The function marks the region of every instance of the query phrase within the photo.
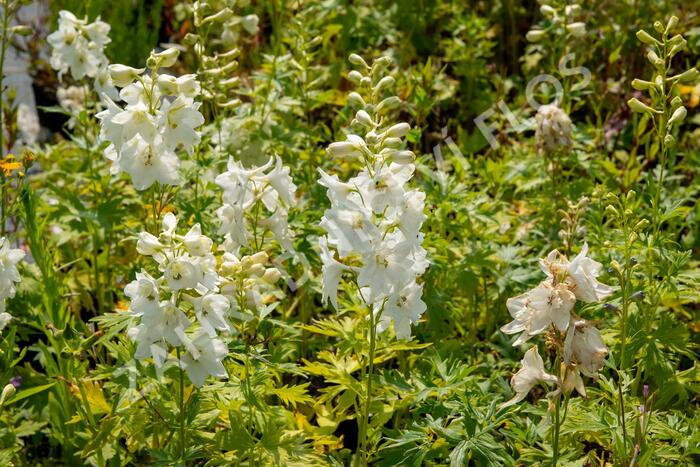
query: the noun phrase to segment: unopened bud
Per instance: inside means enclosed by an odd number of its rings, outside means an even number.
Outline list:
[[[633,112],[647,113],[645,112],[654,113],[655,110],[640,101],[636,98],[632,98],[627,101],[628,105]]]
[[[540,12],[545,16],[550,17],[554,16],[556,14],[556,10],[552,7],[549,5],[542,5],[540,8]]]
[[[676,109],[683,105],[683,101],[682,100],[679,96],[675,96],[671,101],[671,106],[674,111]]]
[[[674,29],[677,26],[679,21],[678,17],[672,15],[669,19],[664,32],[665,34],[669,34],[673,28]]]
[[[528,31],[526,35],[526,39],[530,42],[536,43],[543,39],[545,35],[546,34],[544,30],[537,30],[533,29],[533,30]]]
[[[333,157],[340,158],[359,155],[359,152],[356,146],[353,143],[345,141],[347,142],[335,142],[330,144],[327,149],[328,153]]]
[[[348,101],[352,106],[357,107],[363,108],[365,107],[366,103],[359,93],[355,92],[351,92],[348,96]]]
[[[14,34],[22,36],[28,36],[32,34],[34,29],[29,26],[25,25],[19,25],[11,28],[11,33]]]
[[[674,125],[679,124],[683,122],[687,115],[687,111],[685,107],[681,106],[676,109],[673,113],[671,117],[668,122],[668,125]]]
[[[401,105],[401,101],[399,97],[395,96],[391,96],[381,101],[377,106],[376,110],[380,113],[396,109]]]
[[[566,25],[566,30],[570,33],[575,37],[583,37],[586,32],[586,27],[585,23],[581,22],[575,22]]]
[[[362,57],[358,55],[353,53],[348,58],[349,62],[354,65],[359,66],[361,66],[367,69],[370,69],[369,65],[366,62]]]
[[[671,79],[676,80],[682,83],[688,83],[695,82],[698,78],[699,74],[700,74],[696,68],[692,68],[684,72],[671,78]]]
[[[9,383],[3,389],[1,394],[0,395],[0,406],[2,406],[15,394],[16,390],[16,389],[13,384]]]
[[[152,52],[151,57],[157,66],[166,68],[171,67],[176,64],[180,51],[176,48],[172,47],[160,52],[156,53]]]
[[[365,111],[363,110],[359,110],[356,114],[356,120],[363,126],[367,128],[373,128],[375,125],[372,119],[369,114]]]
[[[359,72],[357,70],[353,70],[348,73],[348,78],[352,83],[357,84],[355,85],[360,84],[361,81],[364,76]]]
[[[670,147],[675,145],[676,140],[671,134],[667,134],[664,138],[664,144],[666,147]]]
[[[264,273],[262,277],[263,280],[271,284],[273,284],[277,282],[281,277],[281,272],[276,268],[267,268]]]
[[[123,87],[127,86],[137,79],[139,75],[145,71],[145,68],[134,68],[120,64],[113,64],[108,66],[108,70],[114,86]]]
[[[415,155],[412,151],[406,150],[396,151],[391,154],[391,160],[399,164],[407,164],[412,163],[415,159]]]
[[[619,307],[612,303],[605,303],[603,307],[606,311],[615,312],[619,311]]]
[[[230,19],[233,15],[233,11],[227,7],[222,9],[216,13],[212,15],[205,17],[201,24],[201,25],[205,25],[209,23],[222,23]]]
[[[644,30],[640,30],[636,33],[636,37],[643,43],[650,45],[657,45],[658,43],[659,42],[648,33]]]
[[[381,92],[384,89],[393,87],[395,83],[395,79],[391,76],[386,76],[380,80],[374,88],[374,91],[377,93]]]
[[[259,19],[257,15],[251,14],[252,15],[247,15],[242,18],[241,23],[242,27],[248,34],[253,35],[257,34],[258,29]]]
[[[644,300],[645,296],[645,292],[641,290],[638,291],[634,293],[629,297],[630,301],[637,302]]]
[[[258,277],[262,277],[265,272],[265,268],[262,264],[254,263],[249,269],[250,274],[254,275]]]
[[[410,130],[410,124],[403,122],[394,125],[388,129],[386,133],[388,137],[400,138],[406,135]]]
[[[269,257],[267,253],[268,252],[262,251],[249,256],[252,262],[256,264],[263,264],[267,262],[269,258]]]
[[[200,36],[196,34],[191,33],[187,33],[183,39],[183,44],[191,47],[195,44],[199,42],[200,38]]]
[[[654,84],[648,81],[641,80],[639,79],[634,79],[631,84],[634,89],[642,91],[644,90],[648,90],[650,87],[654,85]]]

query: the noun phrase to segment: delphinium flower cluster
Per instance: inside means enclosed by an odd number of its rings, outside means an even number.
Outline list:
[[[336,160],[359,162],[361,167],[358,173],[345,182],[319,169],[321,176],[319,183],[327,188],[331,206],[325,212],[320,225],[327,233],[319,239],[323,269],[323,299],[338,309],[337,290],[341,276],[347,272],[354,276],[361,301],[369,308],[371,325],[382,331],[392,325],[398,339],[411,339],[411,326],[417,322],[427,307],[422,300],[422,286],[417,280],[427,267],[426,252],[421,245],[423,238],[420,228],[426,217],[423,211],[425,195],[421,190],[409,188],[408,183],[415,172],[414,153],[403,148],[403,138],[411,128],[406,122],[394,123],[389,116],[401,103],[397,96],[384,97],[396,82],[392,76],[384,76],[385,71],[393,62],[386,56],[376,59],[370,67],[360,56],[350,55],[350,62],[358,68],[348,75],[358,89],[349,95],[349,102],[358,108],[352,123],[358,134],[348,134],[346,141],[332,143],[328,149],[328,154]]]
[[[512,345],[517,346],[525,343],[536,335],[547,333],[548,343],[555,346],[561,367],[560,372],[555,368],[555,376],[545,372],[544,363],[535,346],[528,350],[522,362],[523,367],[513,376],[511,383],[516,393],[514,398],[505,403],[503,407],[515,404],[523,400],[532,388],[541,382],[552,382],[558,386],[553,396],[561,393],[568,394],[574,389],[585,398],[586,393],[582,375],[595,378],[602,367],[608,350],[602,341],[599,331],[589,322],[575,314],[574,309],[577,301],[588,303],[600,302],[613,293],[611,287],[597,281],[603,265],[587,257],[589,247],[585,243],[580,253],[571,262],[556,249],[539,262],[547,278],[532,290],[508,300],[507,307],[514,320],[502,327],[501,331],[507,334],[520,334]]]
[[[293,233],[288,226],[288,212],[294,201],[297,188],[281,158],[275,156],[262,166],[244,167],[240,161],[229,159],[226,171],[217,176],[215,181],[223,190],[223,205],[216,211],[220,224],[219,234],[223,235],[222,275],[226,277],[222,292],[231,298],[234,309],[231,314],[238,319],[249,320],[255,315],[262,318],[272,310],[267,306],[278,292],[275,285],[282,275],[277,267],[271,265],[270,249],[266,237],[270,234],[283,249],[290,253],[294,252]]]
[[[551,154],[561,150],[565,150],[571,148],[572,144],[572,123],[568,115],[555,103],[540,106],[535,117],[535,140],[537,148],[541,150],[546,154]]]
[[[47,37],[47,42],[52,46],[52,53],[50,59],[51,66],[59,72],[59,77],[66,73],[70,74],[74,80],[80,81],[86,78],[94,79],[93,86],[99,95],[105,94],[113,99],[117,99],[117,93],[107,69],[109,62],[104,52],[105,46],[111,41],[109,37],[110,25],[97,18],[92,24],[85,19],[79,19],[71,12],[63,10],[59,12],[58,29]]]
[[[153,52],[147,62],[151,71],[150,75],[144,73],[145,69],[137,69],[118,64],[109,66],[109,71],[116,86],[120,87],[119,97],[125,103],[123,108],[107,97],[105,99],[107,108],[97,115],[101,122],[100,138],[111,143],[105,150],[105,157],[112,161],[111,172],[116,175],[123,171],[129,174],[136,190],[144,190],[157,182],[164,185],[177,185],[180,181],[178,170],[180,162],[176,152],[179,148],[191,155],[201,136],[197,130],[205,121],[199,110],[200,103],[195,100],[201,89],[194,73],[177,77],[164,73],[159,73],[159,69],[173,66],[177,60],[179,51],[173,47],[158,53]]]
[[[549,34],[557,37],[570,36],[568,37],[579,38],[584,36],[586,32],[586,24],[579,19],[583,11],[581,5],[567,1],[556,0],[552,1],[539,0],[540,5],[540,11],[545,19],[545,23],[530,30],[526,36],[527,40],[531,42],[539,42],[544,40]]]
[[[6,300],[15,296],[16,290],[16,284],[20,282],[21,277],[17,268],[17,263],[24,258],[25,254],[23,250],[10,247],[9,241],[5,236],[0,239],[0,330],[4,329],[12,318],[10,314],[6,312]]]
[[[177,218],[171,213],[167,213],[162,220],[162,230],[158,237],[146,232],[140,234],[137,246],[139,254],[150,257],[157,263],[159,274],[156,278],[144,270],[136,274],[136,279],[125,287],[125,295],[131,299],[129,310],[139,321],[138,325],[130,328],[127,333],[137,344],[135,357],[142,360],[152,358],[157,368],[163,368],[166,362],[174,359],[171,349],[176,348],[179,363],[195,386],[201,386],[209,374],[222,379],[228,376],[221,360],[228,354],[227,345],[217,337],[218,332],[231,330],[226,317],[230,307],[229,299],[220,293],[221,278],[217,270],[218,262],[213,253],[213,241],[202,233],[199,224],[194,225],[184,236],[177,233]]]

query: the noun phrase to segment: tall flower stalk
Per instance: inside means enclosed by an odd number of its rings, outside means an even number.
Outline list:
[[[351,125],[360,134],[348,134],[346,141],[331,143],[327,153],[336,160],[350,161],[360,166],[360,171],[346,182],[319,169],[321,185],[327,188],[331,206],[325,213],[320,225],[327,233],[319,239],[323,268],[323,299],[339,309],[337,293],[341,276],[349,275],[367,312],[365,336],[369,341],[363,409],[359,417],[359,457],[365,466],[371,458],[370,423],[377,334],[393,326],[397,339],[411,339],[411,325],[417,323],[427,307],[421,298],[422,287],[417,280],[427,267],[426,252],[421,245],[423,237],[420,228],[425,218],[423,211],[425,194],[417,189],[410,190],[407,185],[415,170],[413,152],[403,149],[403,138],[411,128],[407,122],[394,123],[389,115],[402,104],[398,97],[386,94],[394,87],[395,79],[384,74],[393,61],[385,56],[374,60],[371,66],[354,53],[349,60],[358,70],[351,71],[348,76],[358,90],[349,94],[349,102],[358,109]]]

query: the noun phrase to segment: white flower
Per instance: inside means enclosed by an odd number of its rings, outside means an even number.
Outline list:
[[[166,267],[164,272],[164,276],[169,286],[172,290],[191,289],[196,288],[202,276],[202,273],[197,264],[190,260],[186,256],[181,256],[169,262]]]
[[[543,332],[553,323],[561,332],[566,331],[575,301],[575,295],[562,283],[554,285],[549,281],[544,281],[534,289],[518,296],[508,299],[506,304],[509,311],[514,320],[501,328],[502,332],[509,334],[522,333],[512,345],[516,346],[522,344],[533,336]]]
[[[321,249],[322,271],[322,301],[326,304],[329,300],[336,310],[338,310],[337,293],[339,282],[343,272],[350,270],[350,268],[336,260],[328,247],[327,238],[324,236],[319,239],[319,244]]]
[[[564,111],[554,104],[540,106],[535,117],[536,123],[536,129],[535,138],[537,146],[547,153],[570,147],[572,143],[572,125],[571,121]]]
[[[515,397],[499,406],[499,409],[513,405],[523,400],[534,386],[541,382],[548,382],[557,383],[558,379],[554,376],[545,372],[543,360],[539,354],[536,346],[534,346],[526,352],[521,362],[522,368],[511,378],[511,385],[516,393]]]
[[[612,288],[597,281],[597,277],[601,274],[602,264],[586,257],[588,250],[588,246],[586,242],[579,254],[568,264],[567,268],[570,278],[574,285],[572,289],[577,298],[585,302],[598,302],[606,298],[612,294]]]
[[[204,116],[198,111],[200,104],[180,95],[172,102],[165,100],[161,106],[159,123],[165,144],[174,149],[180,145],[190,154],[192,154],[193,149],[200,141],[201,137],[196,129],[204,123]]]
[[[12,317],[9,313],[5,312],[0,312],[0,331],[2,331],[9,323],[12,319]]]
[[[37,140],[41,129],[37,113],[25,103],[20,103],[17,110],[17,127],[19,131],[22,142],[25,145],[33,145]]]
[[[188,253],[194,256],[203,256],[211,253],[213,245],[213,240],[201,234],[201,228],[199,224],[195,224],[187,233],[184,238],[183,243]]]
[[[195,386],[200,387],[204,384],[206,377],[210,375],[219,378],[227,378],[228,376],[222,360],[227,354],[228,350],[225,344],[220,339],[212,338],[207,334],[200,331],[192,341],[187,353],[181,358],[181,362],[190,380]]]
[[[383,309],[378,326],[378,330],[383,331],[392,323],[397,339],[411,339],[411,325],[417,323],[427,307],[421,298],[422,294],[423,286],[412,282],[406,287],[395,292],[388,297]],[[380,310],[375,308],[375,313]]]
[[[111,26],[97,19],[94,23],[89,23],[85,20],[79,20],[70,12],[62,9],[59,14],[58,30],[47,36],[47,42],[52,46],[52,54],[50,58],[50,63],[53,68],[59,71],[59,76],[68,71],[75,80],[80,80],[86,77],[94,78],[100,69],[106,67],[107,61],[103,50],[105,45],[110,42],[108,35]]]
[[[15,284],[20,283],[21,277],[17,268],[17,263],[24,258],[25,254],[24,250],[10,248],[9,241],[4,237],[0,239],[0,313],[5,311],[6,299],[14,297],[16,292]]]
[[[138,316],[146,314],[153,314],[158,312],[160,307],[159,288],[158,284],[154,278],[144,270],[136,274],[136,279],[127,285],[124,290],[125,295],[131,299],[130,308],[131,312]]]
[[[573,320],[573,319],[565,340],[564,351],[564,361],[568,364],[575,364],[580,371],[585,375],[592,378],[597,378],[599,371],[603,368],[608,350],[601,339],[600,332],[593,326],[584,320],[580,319]]]
[[[118,160],[119,168],[130,175],[134,184],[134,188],[138,190],[144,190],[148,188],[154,183],[158,182],[165,185],[178,185],[180,180],[178,172],[179,160],[176,155],[169,150],[161,142],[157,141],[150,143],[143,139],[140,135],[136,135],[124,145]]]
[[[202,328],[206,332],[212,337],[216,337],[216,330],[230,330],[230,326],[226,320],[225,313],[230,309],[230,303],[227,297],[219,294],[209,294],[202,297],[192,297],[186,294],[184,298],[192,303],[194,307],[196,317]]]

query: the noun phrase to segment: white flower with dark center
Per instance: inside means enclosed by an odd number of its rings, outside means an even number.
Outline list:
[[[223,358],[228,354],[228,350],[225,344],[221,340],[213,338],[201,331],[192,341],[190,350],[181,357],[181,362],[190,380],[195,386],[200,387],[203,385],[207,377],[211,375],[217,378],[223,379],[228,377],[226,370],[222,362]]]

